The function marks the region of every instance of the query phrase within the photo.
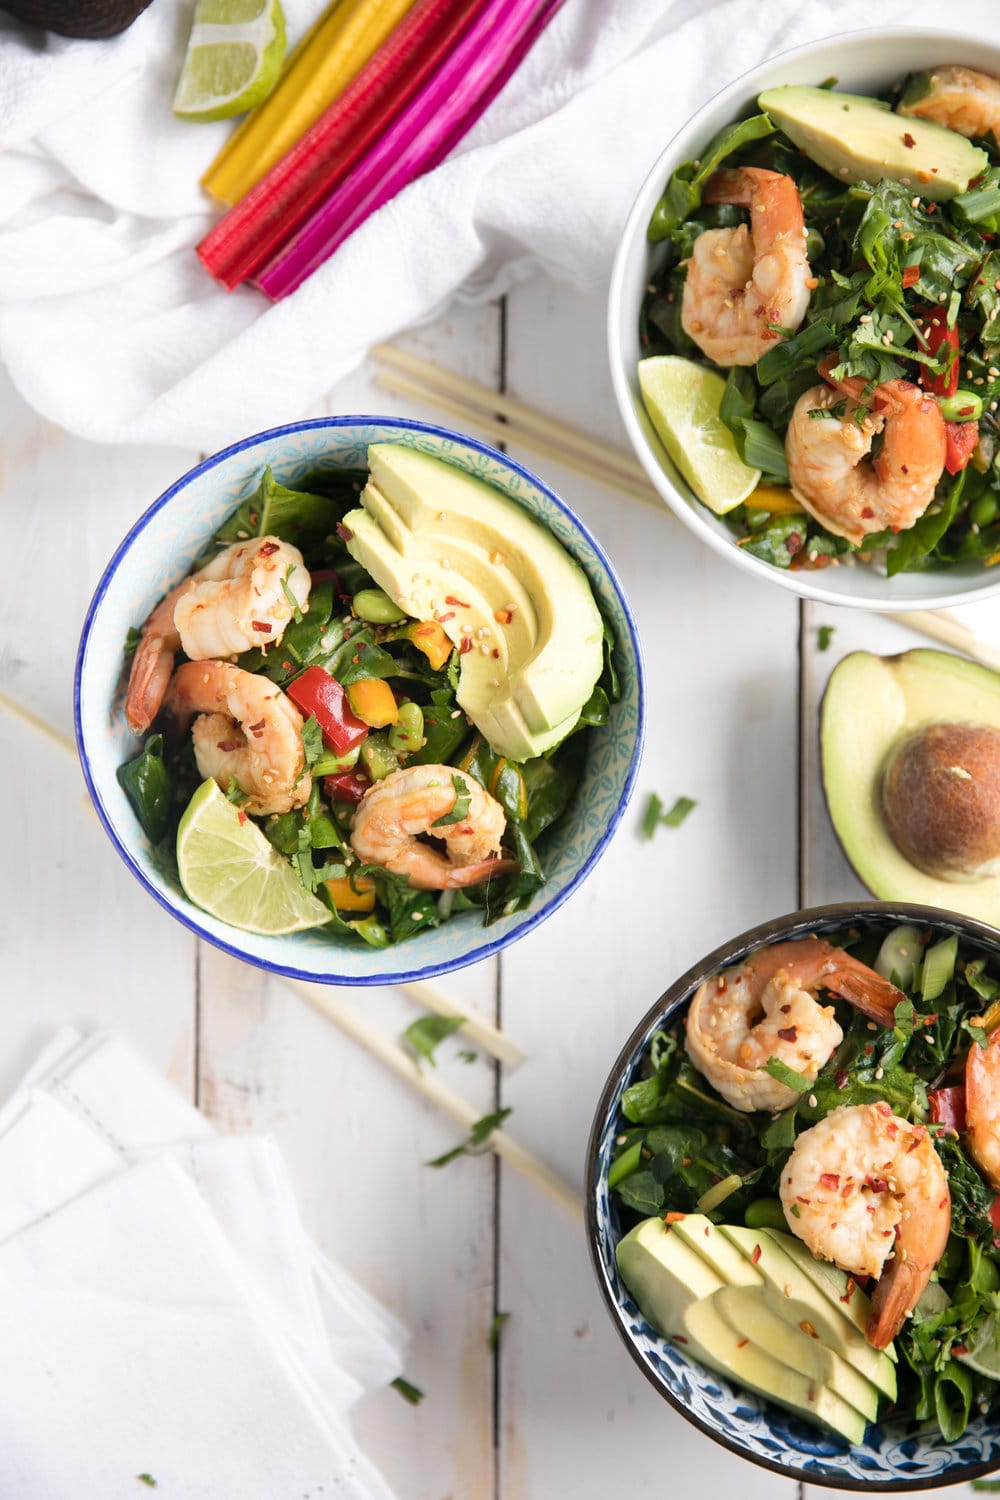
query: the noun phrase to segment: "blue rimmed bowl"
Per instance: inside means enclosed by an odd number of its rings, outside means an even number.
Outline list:
[[[687,1420],[705,1434],[741,1457],[789,1478],[840,1490],[917,1491],[973,1480],[1000,1467],[1000,1398],[974,1418],[959,1439],[950,1442],[939,1432],[914,1432],[907,1423],[890,1417],[868,1425],[863,1444],[854,1447],[705,1368],[659,1334],[643,1316],[618,1273],[614,1249],[635,1218],[623,1212],[606,1183],[617,1137],[626,1123],[621,1112],[622,1094],[636,1080],[654,1034],[684,1010],[700,983],[765,944],[831,933],[858,924],[872,924],[888,930],[902,922],[931,929],[943,938],[955,933],[965,949],[1000,963],[1000,931],[963,916],[909,903],[834,904],[797,912],[760,925],[716,949],[671,985],[637,1025],[610,1071],[595,1114],[587,1151],[586,1213],[589,1248],[602,1296],[628,1351],[655,1389]]]
[[[151,505],[119,546],[101,578],[84,623],[75,674],[75,728],[82,767],[96,810],[117,852],[147,891],[190,930],[227,952],[267,970],[294,977],[337,984],[386,984],[430,977],[490,957],[538,925],[564,902],[595,866],[621,818],[633,790],[644,734],[643,668],[635,624],[625,595],[604,552],[566,504],[535,475],[490,447],[446,429],[409,420],[375,417],[332,417],[301,422],[263,432],[221,451],[189,471]],[[124,645],[129,628],[142,622],[159,599],[188,573],[193,562],[224,519],[255,491],[263,468],[269,464],[278,482],[293,488],[311,475],[366,466],[368,445],[385,441],[401,443],[439,457],[493,484],[551,530],[587,574],[597,601],[615,633],[622,694],[607,726],[592,734],[583,778],[570,808],[539,844],[547,881],[529,908],[484,928],[480,913],[469,911],[402,944],[379,950],[338,940],[321,929],[276,938],[240,932],[205,913],[188,901],[174,873],[162,866],[117,781],[116,768],[136,753],[137,745],[124,720]]]

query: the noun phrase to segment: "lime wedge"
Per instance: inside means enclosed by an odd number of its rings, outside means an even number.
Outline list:
[[[969,1347],[967,1354],[955,1356],[962,1362],[977,1372],[993,1380],[1000,1380],[1000,1330],[997,1326],[996,1313],[991,1313],[985,1320],[973,1345]]]
[[[761,477],[761,471],[747,466],[738,455],[732,435],[719,416],[725,384],[724,378],[705,367],[678,356],[654,356],[638,362],[638,379],[645,407],[669,455],[700,501],[721,516],[747,499]]]
[[[211,778],[198,787],[179,823],[177,839],[177,860],[181,883],[189,899],[201,909],[229,925],[260,935],[280,935],[316,927],[332,919],[329,910],[315,897],[305,890],[289,861],[275,850],[255,823],[230,802]]]
[[[198,0],[190,39],[173,106],[175,116],[190,121],[214,121],[247,111],[262,101],[271,92],[278,78],[285,55],[285,22],[280,0]]]

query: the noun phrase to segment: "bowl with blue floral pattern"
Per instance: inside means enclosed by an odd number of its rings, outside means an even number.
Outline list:
[[[381,985],[440,974],[494,955],[554,913],[593,870],[623,816],[635,783],[644,733],[644,688],[640,647],[629,603],[605,553],[564,501],[533,473],[485,444],[437,426],[381,416],[335,417],[297,422],[249,437],[196,465],[155,501],[126,536],[105,569],[85,619],[75,670],[75,725],[80,758],[93,803],[114,848],[149,894],[192,932],[253,965],[291,977],[338,984]],[[290,491],[333,492],[346,472],[364,473],[372,444],[392,444],[430,457],[484,482],[550,532],[585,576],[606,628],[606,669],[616,689],[585,735],[586,747],[566,810],[537,837],[538,874],[530,901],[505,911],[457,902],[438,919],[435,901],[425,904],[430,923],[397,941],[339,920],[304,930],[265,935],[235,927],[195,905],[185,893],[168,839],[156,843],[143,828],[117,772],[137,752],[137,740],[124,714],[129,677],[126,645],[163,597],[186,577],[225,523],[257,494],[263,477]],[[338,605],[351,627],[351,600],[341,594]],[[460,666],[456,646],[452,668],[454,683]],[[462,728],[474,728],[450,705]]]
[[[960,956],[1000,970],[1000,936],[990,927],[959,915],[917,905],[872,902],[864,905],[842,903],[799,912],[760,925],[715,950],[672,984],[635,1027],[609,1074],[594,1117],[587,1153],[586,1206],[588,1244],[603,1300],[631,1357],[661,1396],[687,1421],[730,1451],[766,1469],[804,1483],[844,1490],[911,1492],[971,1481],[1000,1467],[1000,1429],[996,1421],[999,1402],[988,1395],[995,1382],[978,1384],[962,1433],[948,1438],[933,1421],[917,1421],[883,1398],[877,1420],[867,1422],[861,1441],[851,1442],[744,1387],[696,1360],[682,1343],[665,1338],[646,1317],[622,1277],[616,1253],[620,1243],[642,1216],[609,1185],[609,1169],[625,1148],[632,1122],[622,1110],[626,1091],[650,1076],[650,1051],[679,1022],[700,986],[766,945],[827,937],[839,943],[855,934],[918,930],[926,942],[956,939]],[[712,1221],[743,1223],[743,1209],[706,1211]],[[686,1214],[665,1214],[656,1210],[668,1233]],[[897,1368],[906,1370],[905,1353],[899,1353]]]

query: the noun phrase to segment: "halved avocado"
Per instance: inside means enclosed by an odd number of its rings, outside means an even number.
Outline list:
[[[831,821],[847,857],[865,886],[877,897],[942,907],[1000,926],[1000,863],[992,874],[980,848],[970,857],[970,870],[987,868],[985,874],[953,869],[943,874],[944,859],[927,858],[925,846],[918,844],[925,869],[912,862],[889,832],[884,801],[887,774],[933,757],[914,755],[914,747],[934,750],[935,742],[952,754],[938,754],[933,776],[924,771],[924,794],[911,800],[923,811],[923,834],[944,849],[962,825],[976,828],[979,842],[990,842],[989,823],[994,815],[999,838],[994,854],[1000,860],[1000,783],[986,774],[991,757],[978,761],[962,745],[969,738],[983,747],[1000,736],[1000,674],[953,654],[922,648],[886,658],[859,651],[844,658],[831,675],[822,704],[820,731],[823,786]],[[977,726],[983,733],[969,736],[967,726]],[[957,726],[952,735],[937,726]],[[920,732],[935,725],[930,737]],[[902,840],[913,856],[913,843]]]

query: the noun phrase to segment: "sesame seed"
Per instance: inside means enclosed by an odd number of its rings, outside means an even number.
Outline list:
[[[449,713],[449,718],[456,719],[458,718],[462,711],[460,708],[453,708],[450,714]]]
[[[876,1080],[881,1080],[884,1075],[884,1068],[880,1065],[875,1071],[874,1075]]]
[[[878,1027],[876,1022],[870,1020],[867,1024],[867,1029],[872,1032],[877,1031]]]
[[[810,1094],[809,1096],[808,1103],[811,1108],[816,1108],[818,1103],[816,1094]]]
[[[449,559],[445,558],[440,561],[440,565],[442,569],[449,570],[452,568],[452,564]]]
[[[915,195],[911,200],[910,206],[915,209],[919,207],[920,201],[920,197]]]

